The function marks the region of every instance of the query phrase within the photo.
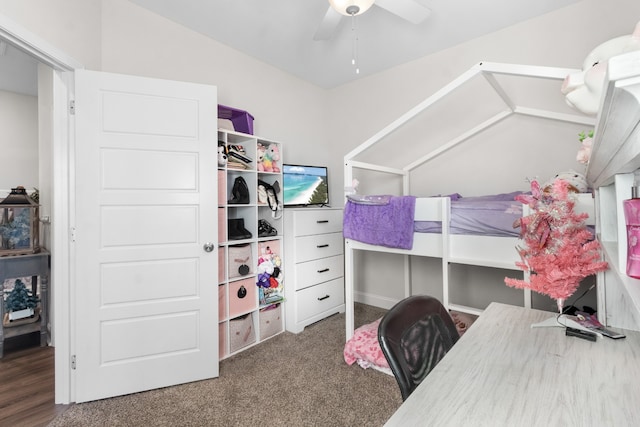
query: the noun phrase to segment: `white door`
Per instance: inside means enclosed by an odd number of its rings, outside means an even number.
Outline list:
[[[72,289],[75,360],[75,402],[82,402],[131,393],[218,376],[217,247],[211,252],[205,250],[206,243],[217,242],[217,95],[215,87],[203,85],[79,70],[75,74],[75,192],[75,217],[72,237],[75,241],[75,276]]]

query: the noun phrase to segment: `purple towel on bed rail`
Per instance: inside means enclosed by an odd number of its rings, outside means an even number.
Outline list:
[[[412,196],[391,196],[387,204],[379,205],[361,204],[347,201],[344,211],[344,222],[343,233],[344,237],[366,243],[394,248],[411,249],[413,244],[415,204],[416,197]]]

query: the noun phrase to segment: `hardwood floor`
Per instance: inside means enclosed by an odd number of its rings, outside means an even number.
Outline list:
[[[56,405],[54,395],[54,347],[38,347],[39,338],[36,333],[35,347],[31,341],[32,337],[18,337],[5,341],[4,356],[0,361],[0,410],[1,416],[0,425],[16,427],[34,427],[45,426],[59,414],[68,408],[68,405]]]

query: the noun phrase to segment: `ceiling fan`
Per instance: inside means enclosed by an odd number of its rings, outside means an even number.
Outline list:
[[[431,10],[416,0],[329,0],[330,5],[314,36],[314,40],[325,40],[331,38],[343,16],[357,16],[367,11],[373,4],[414,24],[418,24],[426,19],[430,15]]]

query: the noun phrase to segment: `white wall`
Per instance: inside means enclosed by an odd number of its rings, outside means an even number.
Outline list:
[[[78,60],[88,69],[100,70],[101,56],[100,46],[101,32],[101,17],[102,0],[0,0],[0,13],[44,40],[57,49]]]
[[[218,103],[248,111],[255,117],[254,133],[261,137],[283,142],[285,159],[298,161],[315,160],[314,152],[307,148],[326,146],[326,133],[323,117],[328,108],[326,91],[299,79],[137,6],[125,0],[111,0],[103,2],[102,31],[102,66],[104,71],[210,84],[218,87]]]
[[[47,249],[51,249],[50,223],[43,219],[48,218],[51,220],[52,212],[52,203],[53,183],[51,178],[53,175],[53,109],[53,71],[49,66],[42,64],[38,64],[38,91],[39,95],[37,99],[38,105],[38,141],[39,151],[38,158],[39,182],[38,187],[40,191],[40,216],[44,221],[41,227],[41,245]]]
[[[2,132],[0,139],[0,150],[2,161],[0,168],[0,190],[10,190],[20,185],[26,188],[28,192],[32,192],[38,185],[39,158],[38,153],[38,120],[37,97],[18,94],[12,92],[0,91],[0,128]],[[4,198],[8,194],[3,191],[0,197]]]

